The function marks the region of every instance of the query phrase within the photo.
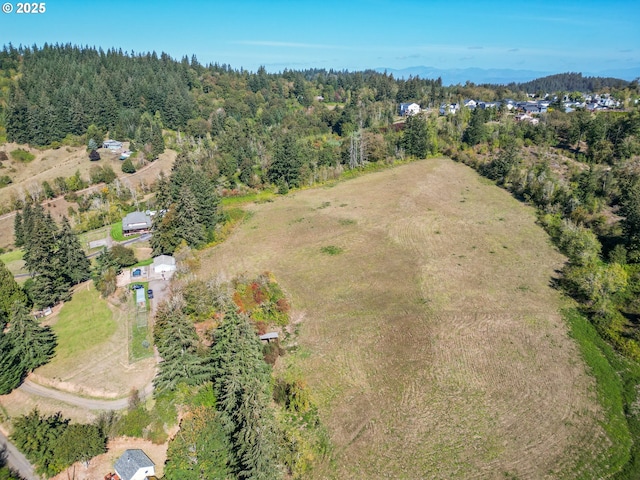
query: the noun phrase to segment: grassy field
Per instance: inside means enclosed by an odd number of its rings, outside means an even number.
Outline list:
[[[99,294],[91,285],[89,288],[79,289],[74,295],[72,301],[65,304],[59,314],[59,318],[53,327],[58,339],[55,362],[59,363],[76,362],[88,350],[109,340],[116,330],[116,323],[106,301],[100,299]]]
[[[334,458],[318,468],[310,478],[442,478],[604,478],[618,467],[628,445],[616,438],[618,426],[603,428],[603,423],[621,414],[601,407],[601,389],[587,367],[560,311],[563,300],[549,285],[554,272],[565,260],[554,250],[530,210],[465,167],[445,159],[432,159],[374,173],[328,187],[296,192],[269,203],[249,206],[252,213],[223,244],[204,252],[199,278],[214,275],[231,278],[238,273],[272,271],[293,301],[293,320],[298,323],[298,363],[305,373],[335,447]]]
[[[0,261],[4,263],[10,272],[14,275],[20,274],[27,273],[24,267],[24,259],[23,261],[24,251],[21,249],[16,249],[9,252],[0,255]]]
[[[153,378],[155,361],[151,358],[133,365],[129,364],[129,341],[130,329],[129,316],[133,314],[129,304],[115,306],[100,298],[91,281],[77,287],[72,300],[64,305],[57,317],[53,319],[52,327],[58,338],[58,346],[55,356],[50,363],[36,370],[37,380],[44,384],[52,385],[63,390],[82,393],[93,397],[112,398],[126,396],[132,387],[141,388]]]

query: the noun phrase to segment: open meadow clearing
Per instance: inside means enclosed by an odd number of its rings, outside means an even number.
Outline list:
[[[589,374],[559,312],[562,300],[549,284],[564,260],[549,243],[545,232],[535,224],[534,212],[464,166],[445,159],[431,159],[360,177],[328,187],[296,192],[271,203],[250,206],[254,214],[222,244],[204,252],[199,277],[221,276],[227,280],[238,274],[272,271],[293,302],[292,320],[299,322],[296,361],[304,372],[334,444],[334,460],[313,471],[314,478],[604,478],[611,444],[602,426],[604,414],[596,398],[594,379]]]
[[[132,305],[116,306],[100,298],[91,281],[77,286],[72,300],[64,304],[60,310],[46,320],[56,334],[58,342],[55,356],[50,362],[35,370],[29,378],[39,384],[85,397],[103,399],[126,398],[134,387],[141,390],[148,386],[155,373],[155,360],[150,358],[130,363],[128,345],[132,319],[128,308]],[[76,408],[52,399],[27,394],[18,388],[10,394],[0,397],[0,403],[12,417],[21,414],[27,414],[36,404],[42,413],[54,413],[60,410],[63,414],[76,420],[92,418],[88,411]]]

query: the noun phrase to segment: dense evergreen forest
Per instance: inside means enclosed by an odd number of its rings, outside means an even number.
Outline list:
[[[507,88],[517,91],[523,91],[531,93],[540,92],[571,92],[575,91],[582,92],[598,92],[604,89],[623,89],[633,83],[620,79],[608,77],[596,77],[584,76],[580,73],[575,72],[552,75],[540,78],[527,82],[517,84],[513,83],[507,85]]]
[[[288,190],[340,178],[343,174],[441,154],[467,164],[538,209],[540,222],[568,259],[556,286],[576,300],[576,310],[618,352],[608,360],[619,378],[618,400],[628,419],[624,434],[634,441],[619,478],[635,478],[640,469],[640,418],[636,409],[640,371],[640,96],[637,82],[562,74],[519,85],[497,86],[468,84],[447,87],[438,79],[397,79],[384,73],[313,70],[272,73],[237,70],[225,65],[201,65],[194,56],[177,61],[164,54],[139,54],[62,45],[14,48],[11,44],[0,51],[0,140],[45,147],[98,144],[107,137],[131,142],[139,165],[153,160],[167,147],[179,152],[173,169],[149,187],[150,198],[144,205],[162,212],[154,220],[153,252],[182,255],[215,242],[229,214],[221,209],[221,197],[254,194],[264,189],[286,195]],[[326,443],[300,434],[318,421],[298,378],[281,379],[270,385],[269,370],[253,331],[266,315],[243,307],[270,296],[267,278],[226,286],[189,282],[177,286],[174,303],[159,310],[154,338],[163,359],[155,383],[158,403],[191,397],[181,433],[170,444],[166,478],[191,478],[193,458],[201,455],[210,463],[206,474],[228,478],[276,478],[283,473],[301,479]],[[56,338],[25,320],[24,305],[46,306],[66,298],[70,286],[89,277],[89,266],[66,248],[74,242],[70,229],[115,222],[111,211],[95,212],[97,201],[133,210],[132,193],[119,186],[112,171],[97,172],[92,182],[105,182],[105,189],[91,196],[68,196],[79,205],[72,219],[59,227],[36,205],[43,199],[79,190],[85,179],[62,179],[10,205],[23,210],[16,219],[16,245],[27,247],[25,260],[33,277],[24,290],[8,280],[0,285],[0,326],[0,340],[16,355],[2,357],[8,364],[0,389],[10,392],[27,372],[48,359]],[[452,115],[438,115],[438,106],[472,98],[478,101],[525,100],[528,93],[560,94],[568,92],[599,93],[621,102],[619,109],[591,112],[581,108],[566,114],[559,101],[533,121],[517,119],[504,103],[494,108],[462,108]],[[113,290],[105,283],[122,264],[104,254],[93,276],[105,296]],[[220,325],[207,343],[199,338],[192,324],[216,311]],[[37,354],[25,358],[17,333],[18,326],[39,340]],[[424,112],[404,119],[398,116],[400,102],[418,102]],[[275,322],[287,310],[280,297],[268,306]],[[304,418],[302,429],[281,427],[284,419]],[[275,421],[269,411],[271,397],[282,405]],[[125,418],[148,415],[136,403]],[[246,297],[248,286],[260,295]],[[210,446],[223,456],[212,458]],[[30,420],[44,422],[36,412]],[[47,264],[60,267],[48,273]]]

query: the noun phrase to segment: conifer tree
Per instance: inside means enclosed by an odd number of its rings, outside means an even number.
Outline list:
[[[186,241],[189,246],[198,247],[205,241],[205,230],[198,212],[198,207],[196,198],[191,189],[185,184],[181,189],[176,204],[176,217],[178,220],[178,230],[180,237]]]
[[[25,374],[25,370],[20,360],[19,351],[16,349],[12,338],[0,328],[0,395],[8,394],[20,385]],[[4,322],[0,322],[0,326],[4,326]]]
[[[27,373],[48,362],[53,356],[57,343],[54,332],[48,327],[42,326],[31,316],[22,303],[17,302],[13,305],[9,321],[9,329],[7,334],[11,339],[15,349],[20,358],[20,362]]]
[[[20,247],[24,245],[23,222],[23,214],[19,211],[17,211],[14,220],[14,242],[16,247]]]
[[[211,353],[214,373],[214,390],[217,401],[217,407],[231,446],[230,466],[236,477],[244,479],[273,479],[282,477],[276,463],[275,429],[269,406],[271,398],[270,369],[263,359],[261,343],[247,316],[238,314],[234,305],[227,307],[223,323],[216,331]]]
[[[63,269],[61,273],[64,275],[70,285],[74,285],[82,282],[88,279],[90,274],[90,262],[83,250],[66,217],[63,217],[62,224],[57,238],[58,248],[55,253],[58,258]]]
[[[154,385],[157,393],[169,390],[175,390],[179,383],[184,383],[188,385],[197,385],[208,381],[211,377],[210,358],[202,354],[198,337],[194,325],[181,309],[171,310],[164,309],[159,312],[159,318],[154,331],[158,352],[163,359],[159,364],[159,371],[154,380]]]
[[[154,256],[165,254],[172,254],[181,242],[182,239],[178,232],[178,222],[174,207],[170,207],[164,214],[160,213],[154,216],[152,223],[152,230],[153,234],[150,241]]]
[[[11,273],[3,262],[0,262],[0,317],[8,318],[11,311],[11,308],[15,302],[27,303],[27,296],[17,283]],[[4,326],[0,321],[0,327]]]

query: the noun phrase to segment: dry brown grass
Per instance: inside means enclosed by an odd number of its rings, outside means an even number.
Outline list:
[[[64,147],[54,150],[39,150],[16,144],[5,144],[0,147],[0,151],[6,151],[8,155],[13,149],[20,148],[27,150],[36,155],[35,159],[28,163],[22,163],[12,160],[3,162],[3,167],[0,171],[0,175],[10,175],[14,183],[0,190],[0,205],[8,205],[15,198],[23,198],[23,192],[28,192],[46,180],[51,183],[56,177],[72,177],[78,169],[83,179],[89,180],[89,170],[94,166],[110,166],[122,181],[136,187],[144,183],[148,185],[154,182],[161,171],[169,172],[177,156],[176,152],[172,150],[167,150],[155,161],[147,165],[133,174],[122,174],[119,155],[100,150],[102,156],[101,160],[94,162],[89,161],[84,147]],[[13,215],[1,215],[0,220],[0,247],[5,248],[13,244],[13,231],[14,219]],[[77,204],[70,203],[60,197],[43,204],[58,221],[64,215],[68,215],[68,208],[72,206],[77,209]],[[87,193],[100,187],[94,186],[79,193]]]
[[[598,472],[583,471],[589,460],[604,453],[608,440],[598,422],[603,418],[593,392],[593,384],[558,312],[561,299],[549,286],[550,279],[563,260],[534,221],[533,211],[478,177],[471,169],[444,159],[433,159],[362,177],[330,187],[298,192],[272,203],[252,206],[255,214],[223,244],[204,253],[200,275],[230,277],[243,272],[273,271],[292,299],[295,317],[303,318],[298,339],[301,353],[298,360],[307,377],[335,446],[335,462],[322,465],[314,472],[315,478],[577,478],[598,478]],[[321,250],[330,245],[343,251],[329,256]]]

